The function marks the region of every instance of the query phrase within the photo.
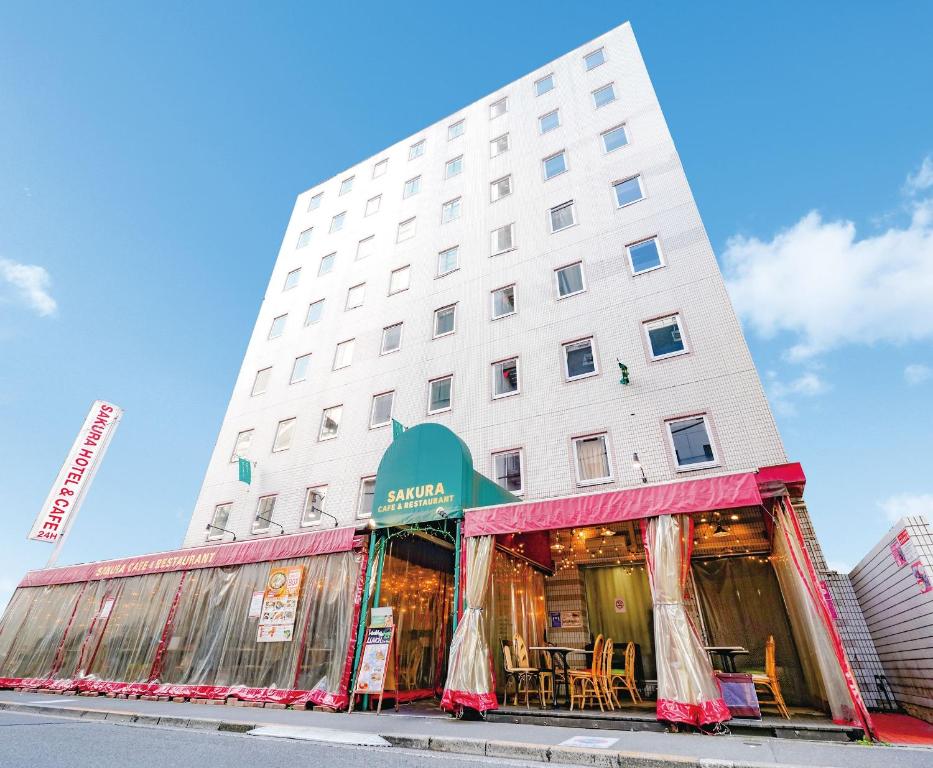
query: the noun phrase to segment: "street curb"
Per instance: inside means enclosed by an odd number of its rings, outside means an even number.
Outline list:
[[[593,766],[600,768],[807,768],[790,764],[724,760],[608,750],[593,750],[576,747],[458,737],[379,733],[394,748],[438,752],[570,765]],[[206,718],[187,718],[110,710],[0,702],[0,711],[42,714],[124,724],[244,733],[270,723],[257,724]]]

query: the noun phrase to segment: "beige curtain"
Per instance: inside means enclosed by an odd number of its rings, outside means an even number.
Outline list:
[[[449,659],[449,670],[441,705],[445,710],[452,710],[459,706],[465,706],[482,712],[498,706],[494,688],[484,615],[489,589],[489,583],[495,556],[495,541],[493,536],[465,538],[466,562],[466,608],[452,640]]]
[[[644,529],[647,566],[654,604],[655,649],[658,684],[657,715],[659,720],[682,722],[698,726],[730,719],[730,714],[724,702],[708,656],[685,610],[684,593],[692,545],[692,523],[688,516],[662,515],[647,522]]]

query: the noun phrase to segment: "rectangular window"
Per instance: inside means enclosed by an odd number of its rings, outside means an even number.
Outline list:
[[[442,205],[442,223],[448,223],[460,218],[461,208],[461,198],[457,198],[446,202]]]
[[[539,79],[535,83],[535,90],[536,96],[540,96],[553,90],[554,84],[553,74],[548,74],[548,75]]]
[[[562,298],[578,294],[583,292],[585,288],[582,266],[582,262],[577,262],[555,270],[555,274],[558,297]]]
[[[308,210],[309,212],[315,210],[319,208],[321,204],[323,196],[323,192],[319,192],[311,197],[309,201]]]
[[[374,164],[373,168],[372,177],[374,179],[379,177],[385,174],[387,170],[388,163],[388,159],[384,159]]]
[[[618,207],[623,207],[643,199],[644,195],[640,176],[635,176],[628,179],[613,183],[613,187],[616,201]]]
[[[298,268],[289,272],[286,277],[283,289],[284,292],[297,286],[299,282],[301,272],[301,268]]]
[[[655,269],[663,265],[661,254],[657,238],[652,238],[626,246],[631,267],[633,274],[637,274]]]
[[[425,140],[421,140],[410,146],[409,151],[409,161],[413,160],[423,155],[425,150]]]
[[[429,381],[429,394],[428,413],[431,414],[451,409],[452,399],[452,375]]]
[[[569,201],[560,205],[550,209],[549,216],[551,232],[554,233],[567,228],[575,224],[574,205],[573,201]]]
[[[375,428],[387,425],[391,422],[394,397],[394,392],[388,392],[376,395],[373,398],[371,411],[370,428]]]
[[[331,222],[329,232],[334,233],[340,231],[343,227],[344,222],[346,213],[342,212],[334,216]]]
[[[262,394],[267,390],[268,384],[272,369],[271,367],[267,367],[256,372],[253,385],[251,391],[251,396],[256,396]]]
[[[512,193],[512,188],[511,175],[507,175],[490,183],[490,197],[492,203]]]
[[[322,317],[325,301],[323,298],[310,304],[308,309],[305,324],[307,326],[314,324],[320,321]]]
[[[277,427],[272,449],[272,452],[279,452],[287,450],[290,448],[297,418],[290,418],[279,422]]]
[[[493,230],[491,234],[491,251],[492,255],[497,255],[513,249],[515,247],[514,242],[514,223],[511,223]]]
[[[590,376],[598,373],[595,355],[594,343],[592,337],[569,343],[563,345],[565,369],[565,374],[568,381]]]
[[[488,105],[489,107],[490,119],[494,119],[506,113],[508,109],[508,100],[506,96]]]
[[[491,291],[492,301],[492,319],[498,319],[515,313],[516,309],[515,286],[511,285]]]
[[[365,282],[351,287],[348,290],[345,309],[348,310],[362,306],[364,302],[365,292]]]
[[[238,433],[230,460],[231,463],[238,461],[239,458],[246,458],[250,447],[254,432],[253,428]]]
[[[381,195],[377,195],[367,201],[364,213],[365,218],[378,212],[381,204]]]
[[[602,87],[593,91],[592,94],[595,106],[598,109],[616,100],[613,83],[610,83]]]
[[[306,247],[310,242],[311,236],[314,228],[308,228],[300,233],[297,243],[296,248],[299,249]]]
[[[448,179],[458,175],[462,172],[463,160],[462,155],[447,161],[445,168],[445,179]]]
[[[653,361],[683,354],[687,351],[682,331],[680,315],[674,315],[643,323]]]
[[[669,421],[667,425],[677,467],[683,469],[693,469],[715,465],[717,460],[713,447],[706,415],[699,415],[693,417]]]
[[[338,434],[342,413],[342,405],[338,405],[323,409],[321,425],[319,433],[319,441],[336,438]]]
[[[294,362],[290,380],[290,384],[294,384],[306,380],[307,376],[307,373],[311,358],[311,354],[309,353],[296,358]]]
[[[605,62],[605,57],[603,48],[600,48],[584,56],[585,67],[587,71],[591,70],[599,66]]]
[[[405,266],[391,271],[390,276],[389,289],[388,291],[389,295],[395,294],[407,290],[410,286],[410,266]]]
[[[583,485],[599,483],[611,481],[612,477],[608,453],[608,442],[605,434],[577,438],[573,440],[574,459],[577,483]]]
[[[386,354],[400,350],[402,331],[402,323],[398,323],[383,329],[383,334],[380,354]]]
[[[522,450],[509,450],[493,453],[493,461],[494,477],[497,484],[509,492],[519,495],[523,494],[523,483]]]
[[[268,339],[274,339],[279,337],[283,334],[287,317],[287,313],[274,318],[270,328]]]
[[[211,523],[207,531],[207,539],[212,540],[219,539],[223,537],[227,526],[232,503],[224,503],[216,506],[213,511]]]
[[[327,491],[327,485],[307,489],[302,512],[300,524],[304,526],[314,525],[320,522],[324,508]]]
[[[518,358],[512,358],[507,360],[498,362],[492,365],[493,377],[493,398],[508,396],[519,392],[519,381]]]
[[[403,190],[403,198],[408,198],[420,192],[421,186],[421,176],[419,175],[405,182]]]
[[[465,120],[462,119],[448,126],[448,139],[449,141],[463,135],[465,127]]]
[[[436,310],[434,314],[434,338],[436,338],[453,333],[455,329],[456,305],[450,305]]]
[[[556,109],[539,117],[539,133],[543,135],[548,132],[555,129],[560,126],[559,110]]]
[[[370,236],[359,241],[358,243],[355,260],[358,261],[370,257],[375,251],[375,236]]]
[[[259,498],[252,527],[252,533],[258,533],[268,531],[270,523],[273,519],[273,515],[277,497],[276,495],[263,496]]]
[[[566,171],[567,167],[565,151],[563,150],[544,159],[543,161],[544,176],[546,180],[550,179]]]
[[[343,195],[350,192],[352,189],[354,181],[354,177],[350,176],[342,181],[339,190],[339,195]]]
[[[322,276],[332,271],[336,256],[336,252],[333,252],[322,257],[319,265],[318,276]]]
[[[355,339],[351,339],[336,344],[333,370],[336,370],[347,367],[352,363]]]
[[[627,145],[629,142],[626,129],[624,125],[620,125],[602,133],[601,138],[603,143],[604,151],[608,153]]]
[[[359,494],[358,509],[358,518],[368,518],[372,515],[374,503],[376,479],[375,477],[370,477],[361,479]]]
[[[412,218],[399,223],[397,231],[397,243],[400,243],[414,237],[416,232],[416,218]]]
[[[506,133],[490,141],[490,156],[495,157],[508,151],[510,147],[509,134]]]
[[[459,246],[454,246],[443,251],[438,254],[437,267],[437,276],[439,277],[451,273],[459,268]]]

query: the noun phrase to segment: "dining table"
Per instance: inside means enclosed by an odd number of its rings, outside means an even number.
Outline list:
[[[707,646],[703,649],[711,656],[716,656],[720,659],[721,665],[721,671],[728,673],[734,673],[737,671],[735,661],[736,656],[749,654],[748,650],[740,646]]]
[[[553,664],[552,673],[554,677],[554,687],[552,708],[559,708],[558,694],[559,686],[563,685],[565,697],[565,705],[568,709],[570,705],[569,676],[569,668],[567,656],[572,653],[588,655],[592,655],[594,650],[564,646],[545,645],[547,646],[530,646],[527,650],[548,652],[552,654]],[[562,678],[557,676],[558,666],[563,672]]]

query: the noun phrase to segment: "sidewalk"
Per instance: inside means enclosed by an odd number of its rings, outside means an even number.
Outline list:
[[[276,724],[341,731],[346,737],[355,734],[380,735],[395,747],[569,764],[640,768],[726,768],[760,768],[764,766],[828,766],[832,768],[921,768],[933,764],[933,750],[926,748],[837,744],[769,738],[729,737],[535,726],[455,720],[445,716],[414,714],[332,713],[215,705],[21,693],[0,690],[0,709],[129,722],[152,726],[179,727],[246,732],[258,726]],[[585,749],[562,746],[562,742],[583,735],[616,740],[604,749]]]

